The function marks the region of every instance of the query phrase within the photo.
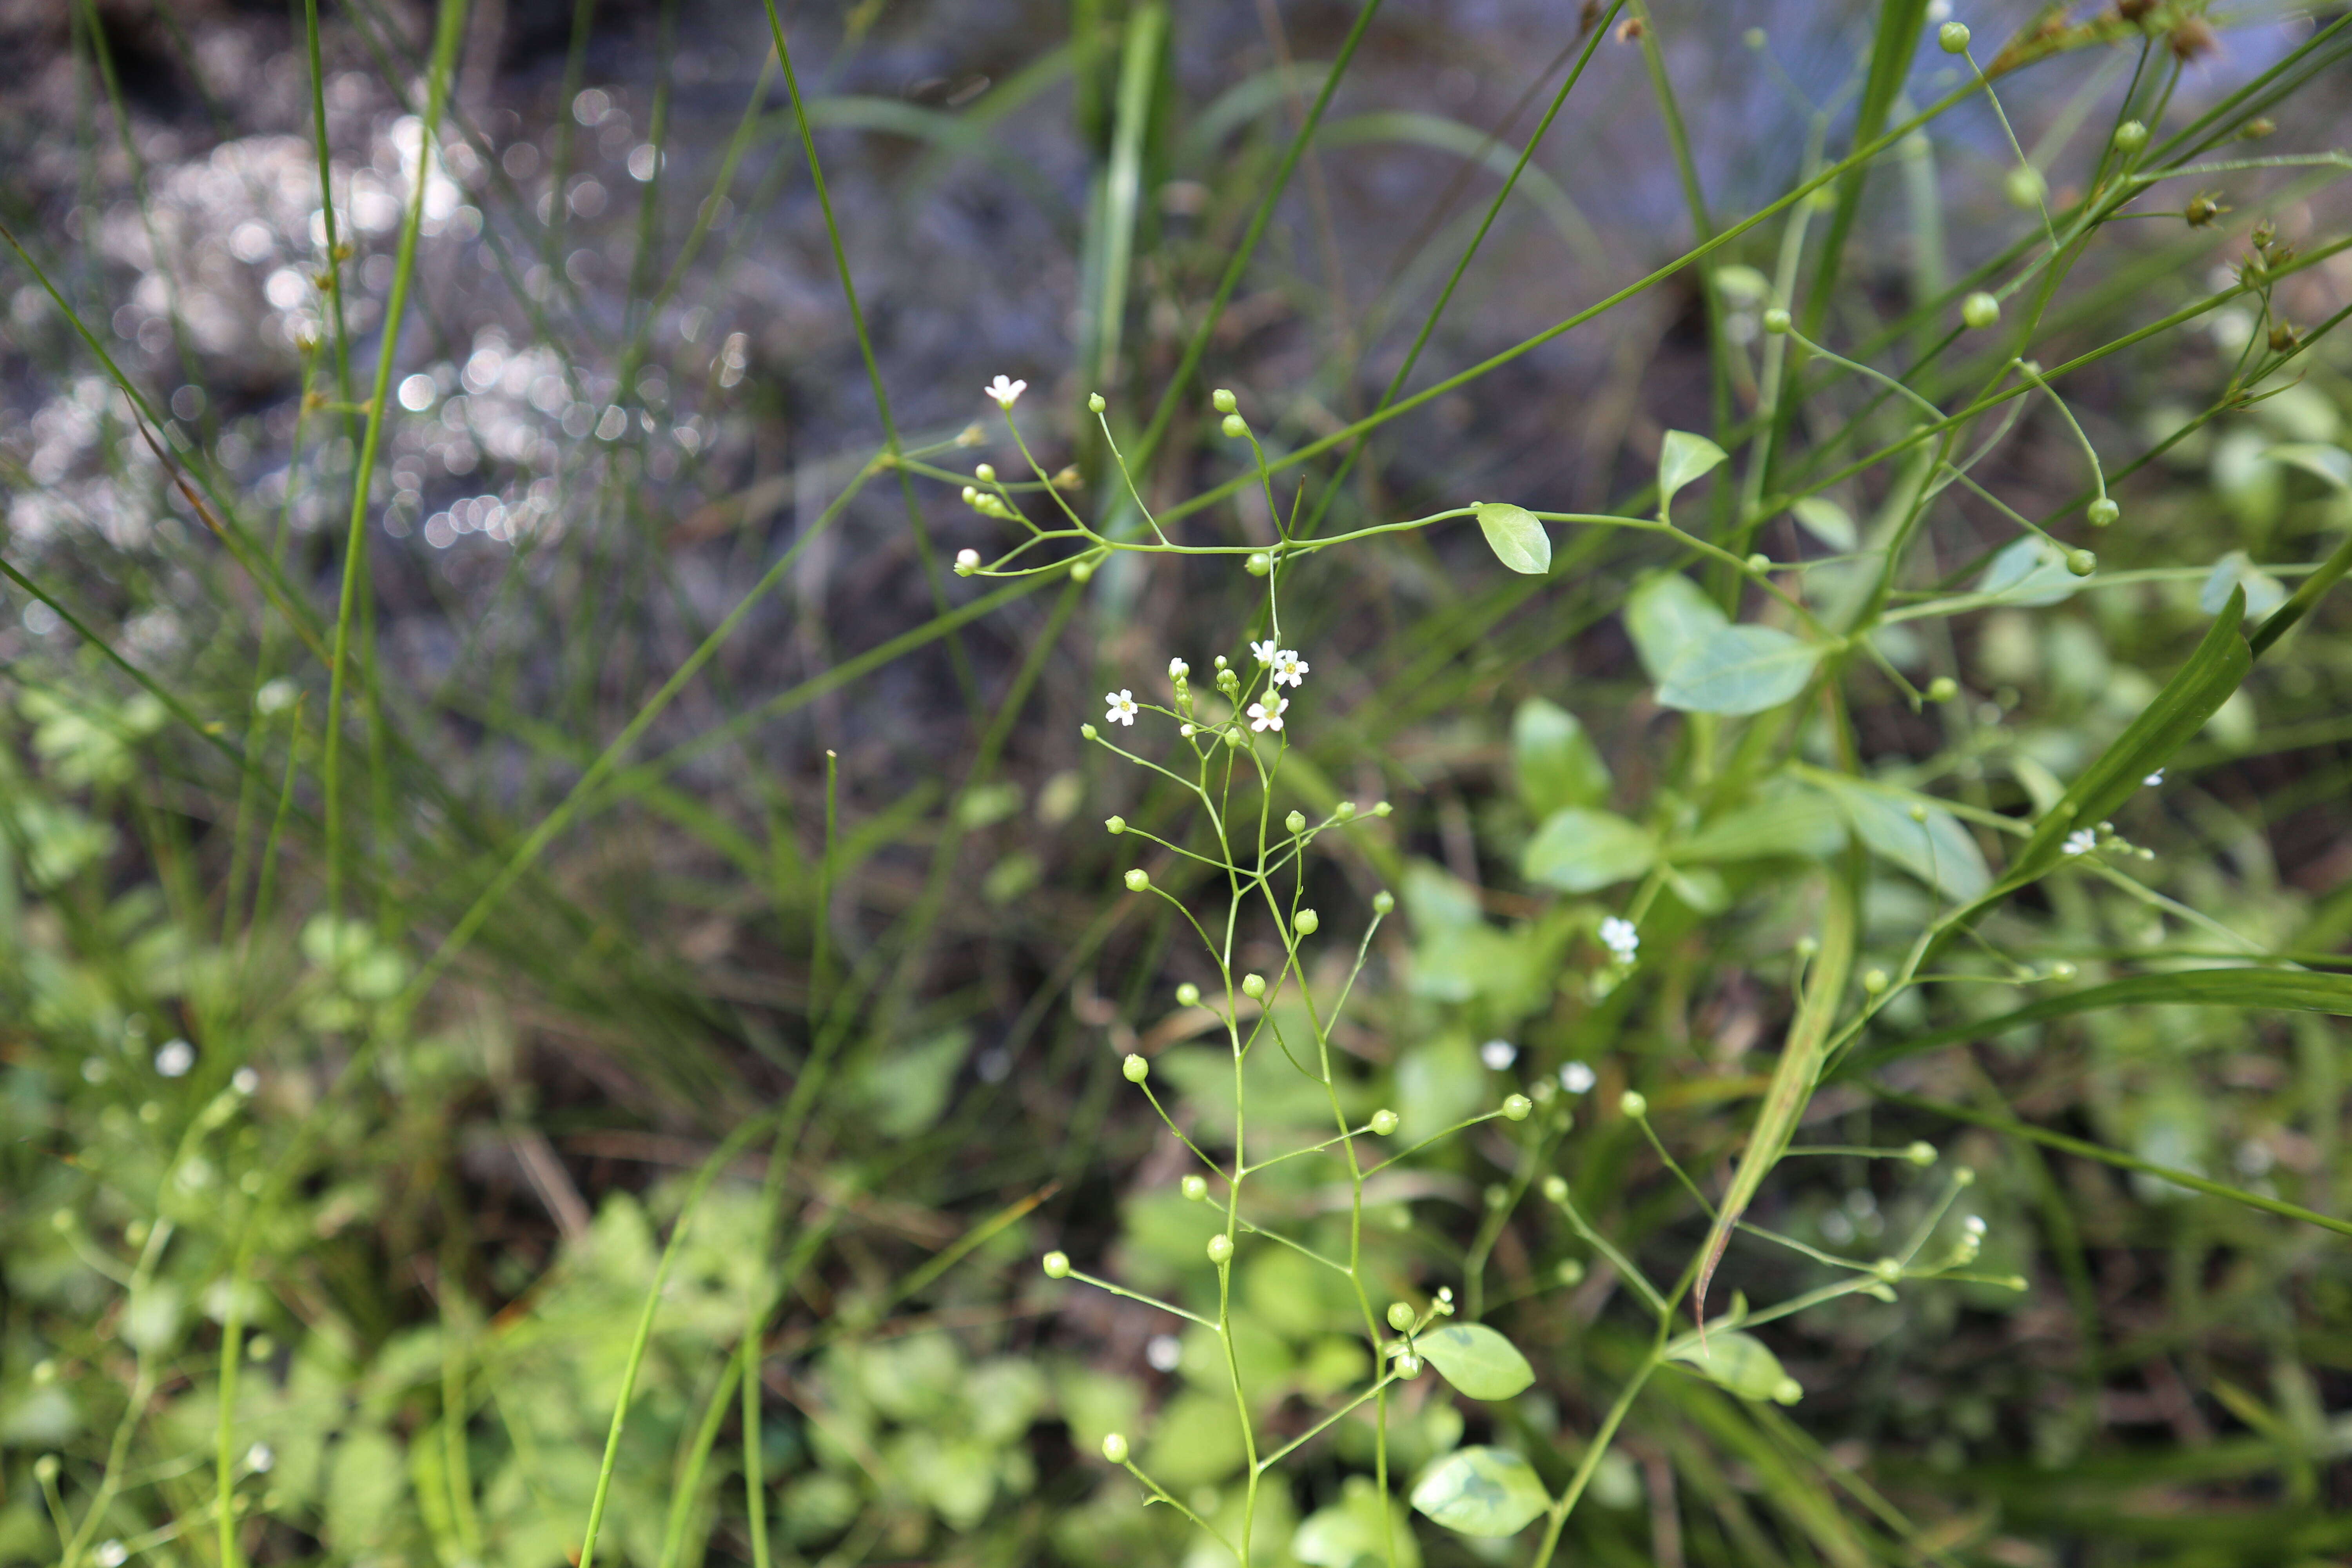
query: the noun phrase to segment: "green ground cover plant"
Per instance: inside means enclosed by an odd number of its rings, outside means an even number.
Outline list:
[[[2322,1563],[2352,1546],[2344,1093],[2352,521],[2346,122],[2352,12],[2158,1],[1975,10],[1917,0],[1747,12],[1606,0],[1482,41],[1453,15],[1098,4],[981,22],[952,8],[315,6],[263,23],[78,1],[55,18],[5,192],[7,731],[0,757],[1,1562],[89,1564],[1027,1562],[1301,1564]],[[1023,340],[1005,308],[1068,318]]]

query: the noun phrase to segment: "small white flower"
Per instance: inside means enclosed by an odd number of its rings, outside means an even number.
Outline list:
[[[1172,680],[1181,681],[1189,676],[1190,668],[1186,661],[1180,658],[1172,658],[1170,662],[1168,673]]]
[[[1517,1047],[1506,1040],[1496,1038],[1486,1041],[1479,1048],[1482,1063],[1490,1070],[1500,1071],[1510,1067],[1517,1056]]]
[[[1164,1373],[1173,1373],[1181,1363],[1181,1343],[1174,1335],[1154,1335],[1146,1344],[1146,1360],[1155,1370]]]
[[[1247,713],[1252,721],[1252,731],[1264,731],[1269,729],[1279,732],[1284,727],[1283,714],[1288,706],[1288,700],[1276,698],[1270,709],[1262,702],[1254,702],[1248,707]]]
[[[1299,687],[1310,668],[1295,650],[1278,650],[1271,661],[1272,673],[1271,679],[1275,685],[1287,684],[1295,688]]]
[[[260,1081],[257,1072],[249,1066],[237,1068],[231,1077],[231,1088],[240,1095],[249,1098],[258,1091]]]
[[[1026,389],[1026,382],[1023,380],[1012,380],[1000,374],[990,385],[984,388],[985,395],[999,404],[1001,407],[1008,411]]]
[[[2069,857],[2082,856],[2096,847],[2096,833],[2090,828],[2077,829],[2069,835],[2063,846],[2063,852]]]
[[[274,1465],[274,1451],[267,1442],[256,1442],[249,1448],[245,1458],[247,1469],[252,1473],[260,1474],[268,1472]]]
[[[281,677],[268,681],[257,689],[255,695],[255,707],[257,711],[266,714],[275,714],[291,706],[299,694],[296,685],[290,680]]]
[[[176,1038],[168,1042],[158,1050],[154,1058],[154,1069],[163,1077],[175,1079],[185,1075],[194,1064],[194,1049],[186,1040]]]
[[[1278,651],[1274,638],[1270,638],[1251,644],[1251,651],[1260,665],[1272,665],[1275,661]]]
[[[969,575],[978,571],[981,565],[981,557],[977,549],[966,548],[958,552],[955,561],[955,569],[959,574]]]
[[[1590,1091],[1597,1081],[1597,1074],[1589,1065],[1581,1061],[1571,1061],[1561,1067],[1559,1076],[1562,1088],[1570,1094],[1582,1094]]]
[[[100,1568],[121,1568],[129,1557],[128,1548],[119,1540],[109,1540],[100,1544],[93,1552],[94,1559]]]
[[[2160,767],[2146,776],[2143,781],[2144,785],[2147,787],[2157,787],[2161,785],[2163,782],[2165,770]]]
[[[1123,689],[1106,695],[1105,700],[1108,706],[1105,722],[1115,722],[1131,726],[1139,710],[1130,689]]]
[[[1613,916],[1603,919],[1599,929],[1599,939],[1618,963],[1631,964],[1638,952],[1640,939],[1635,925],[1631,921]]]

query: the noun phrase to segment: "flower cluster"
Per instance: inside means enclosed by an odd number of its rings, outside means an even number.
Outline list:
[[[1598,933],[1600,941],[1619,965],[1632,965],[1638,952],[1640,938],[1634,923],[1622,918],[1612,916],[1601,921]]]

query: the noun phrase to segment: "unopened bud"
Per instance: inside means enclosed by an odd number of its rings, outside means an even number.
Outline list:
[[[1248,433],[1248,425],[1236,412],[1225,416],[1221,425],[1222,431],[1229,438],[1238,439],[1245,437]]]
[[[2116,128],[2112,140],[2116,150],[2128,153],[2137,151],[2147,143],[2148,136],[2147,127],[2141,121],[2135,119],[2124,122]]]
[[[1107,406],[1106,399],[1098,392],[1088,395],[1087,405],[1090,411],[1098,414],[1104,412]]]
[[[1785,308],[1772,307],[1762,313],[1761,321],[1763,331],[1769,334],[1777,335],[1784,334],[1791,330],[1792,317]]]
[[[1376,1135],[1385,1137],[1394,1133],[1399,1124],[1399,1116],[1391,1110],[1382,1108],[1374,1112],[1369,1121],[1370,1130]]]
[[[1285,826],[1289,833],[1296,835],[1302,832],[1307,824],[1307,820],[1302,812],[1293,810],[1287,814],[1285,819]]]
[[[1407,1352],[1396,1357],[1394,1364],[1399,1378],[1409,1380],[1418,1377],[1423,1368],[1423,1359],[1417,1354]]]
[[[1917,1141],[1907,1146],[1904,1156],[1912,1163],[1922,1168],[1934,1164],[1938,1157],[1937,1150],[1931,1144],[1923,1141]]]
[[[1985,330],[1998,323],[2000,317],[2000,301],[1991,294],[1981,290],[1971,293],[1964,300],[1961,310],[1962,320],[1969,329]]]
[[[1197,1006],[1201,1001],[1201,992],[1195,984],[1189,982],[1181,983],[1176,989],[1175,997],[1179,1005],[1187,1007]]]
[[[1233,1241],[1223,1234],[1211,1236],[1206,1245],[1206,1254],[1213,1265],[1223,1266],[1229,1262],[1234,1253]]]
[[[1244,976],[1240,988],[1244,995],[1254,1000],[1262,998],[1266,991],[1266,982],[1262,975],[1253,973]]]
[[[1131,1083],[1143,1084],[1150,1076],[1150,1062],[1139,1054],[1129,1053],[1122,1061],[1122,1075]]]
[[[1415,1320],[1416,1315],[1412,1308],[1406,1302],[1400,1300],[1392,1303],[1387,1310],[1386,1319],[1391,1329],[1399,1332],[1404,1332],[1411,1329]]]
[[[1524,1121],[1533,1110],[1532,1103],[1526,1095],[1515,1093],[1506,1098],[1501,1108],[1505,1118],[1516,1121]]]
[[[954,570],[958,575],[970,576],[980,569],[982,563],[980,552],[976,549],[967,548],[960,551],[955,558]]]
[[[2112,499],[2103,495],[2090,502],[2086,510],[2086,519],[2095,527],[2104,528],[2111,525],[2119,519],[2120,508]]]
[[[1071,1271],[1071,1263],[1066,1253],[1056,1250],[1046,1253],[1042,1260],[1043,1269],[1049,1279],[1066,1279]]]
[[[1621,1112],[1629,1119],[1641,1120],[1646,1116],[1647,1107],[1646,1097],[1638,1091],[1628,1089],[1622,1095],[1619,1102]]]
[[[1213,390],[1211,400],[1213,408],[1221,415],[1231,415],[1236,412],[1237,401],[1234,394],[1228,389],[1220,388]]]
[[[1565,1203],[1570,1194],[1569,1184],[1561,1175],[1555,1173],[1546,1177],[1541,1185],[1542,1194],[1547,1200],[1555,1204]]]
[[[1383,889],[1373,896],[1372,906],[1377,915],[1385,916],[1392,911],[1395,906],[1395,900],[1392,893]]]
[[[1771,558],[1761,552],[1754,552],[1747,557],[1745,564],[1750,573],[1760,574],[1769,571],[1772,565]]]
[[[1958,689],[1957,681],[1949,676],[1939,676],[1931,681],[1927,690],[1927,697],[1929,701],[1939,703],[1948,702],[1958,696]]]
[[[1309,909],[1299,910],[1293,920],[1294,931],[1300,936],[1312,936],[1319,928],[1319,916],[1316,910]]]
[[[1262,577],[1268,574],[1272,565],[1271,556],[1265,552],[1254,552],[1245,558],[1244,569],[1250,575]]]
[[[1124,881],[1129,890],[1139,893],[1148,889],[1150,884],[1148,873],[1140,868],[1129,870],[1125,875]]]
[[[1957,55],[1967,51],[1970,39],[1970,31],[1965,25],[1956,22],[1948,22],[1940,26],[1937,37],[1938,45],[1945,53]]]
[[[1123,834],[1128,826],[1122,816],[1114,815],[1106,819],[1105,825],[1108,831],[1114,835]]]
[[[1874,967],[1865,972],[1862,978],[1862,985],[1865,992],[1873,995],[1883,994],[1888,987],[1891,979],[1884,969]]]
[[[1101,1444],[1101,1451],[1105,1459],[1114,1466],[1124,1466],[1129,1458],[1129,1446],[1127,1438],[1118,1432],[1105,1435]]]
[[[1342,800],[1335,805],[1333,815],[1340,822],[1351,821],[1357,814],[1357,808],[1353,802]]]
[[[2095,553],[2088,549],[2076,549],[2068,553],[2065,562],[2068,572],[2078,577],[2087,577],[2095,571],[2097,563]]]
[[[1204,1177],[1197,1173],[1191,1173],[1183,1177],[1180,1184],[1181,1193],[1189,1201],[1198,1202],[1205,1200],[1207,1194],[1207,1184]]]

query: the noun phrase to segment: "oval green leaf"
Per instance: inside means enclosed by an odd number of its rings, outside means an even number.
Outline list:
[[[1850,552],[1858,546],[1859,533],[1853,520],[1841,505],[1826,497],[1813,496],[1800,499],[1791,503],[1790,510],[1800,524],[1821,542],[1842,552]]]
[[[1496,1537],[1513,1535],[1545,1511],[1552,1500],[1531,1467],[1518,1455],[1501,1449],[1475,1447],[1454,1451],[1433,1466],[1414,1487],[1410,1498],[1415,1509],[1443,1526],[1468,1536]]]
[[[1887,787],[1864,784],[1822,773],[1812,780],[1834,799],[1868,850],[1952,899],[1965,903],[1981,895],[1990,886],[1990,873],[1976,840],[1951,812],[1930,798]],[[1913,818],[1914,808],[1924,811],[1925,821]]]
[[[1486,541],[1499,561],[1515,573],[1541,575],[1549,571],[1551,561],[1551,545],[1541,522],[1524,508],[1513,504],[1484,502],[1475,504],[1473,510]]]
[[[1752,1400],[1783,1400],[1791,1382],[1772,1352],[1755,1337],[1737,1331],[1711,1333],[1704,1348],[1695,1344],[1674,1353],[1674,1359],[1685,1363],[1737,1395]]]
[[[1684,710],[1731,715],[1758,713],[1795,698],[1802,689],[1823,650],[1776,628],[1748,625],[1728,625],[1713,631],[1677,658],[1658,686],[1658,701],[1664,706]]]
[[[1538,818],[1564,806],[1592,806],[1606,798],[1612,785],[1612,775],[1599,751],[1574,715],[1542,698],[1529,698],[1516,710],[1512,726],[1512,747],[1517,784],[1523,802]]]
[[[2023,606],[2042,606],[2061,603],[2074,595],[2082,582],[2066,569],[2063,550],[2040,536],[2027,533],[1999,551],[1978,583],[1977,594],[1997,597],[2003,603]]]
[[[1503,1335],[1480,1323],[1449,1323],[1415,1337],[1415,1346],[1456,1390],[1475,1399],[1493,1401],[1511,1398],[1533,1384],[1534,1373],[1528,1361]]]
[[[1654,863],[1658,846],[1650,831],[1615,814],[1570,806],[1549,816],[1523,853],[1523,872],[1528,880],[1570,892],[1589,892],[1642,875]]]
[[[1728,624],[1727,616],[1688,577],[1668,572],[1645,578],[1630,594],[1623,612],[1626,628],[1646,673],[1654,684],[1660,681],[1679,658],[1712,632]]]
[[[1688,432],[1670,429],[1664,437],[1659,465],[1658,480],[1662,514],[1678,490],[1727,460],[1726,452],[1709,438]]]

